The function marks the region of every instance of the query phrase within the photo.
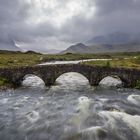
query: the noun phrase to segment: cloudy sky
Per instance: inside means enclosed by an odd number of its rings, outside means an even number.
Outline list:
[[[72,44],[79,42],[84,42],[98,35],[106,34],[118,31],[130,33],[140,32],[140,0],[0,0],[0,42],[8,43],[10,40],[14,40],[21,48],[26,49],[42,50],[47,49],[63,49],[67,47]]]

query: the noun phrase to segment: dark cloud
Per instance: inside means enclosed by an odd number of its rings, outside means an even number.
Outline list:
[[[127,13],[128,12],[134,12],[139,11],[140,3],[140,1],[138,0],[116,0],[118,1],[110,0],[97,0],[95,1],[96,7],[99,9],[96,11],[102,15],[108,14],[116,12],[121,12],[119,11],[125,12],[126,15]]]
[[[90,39],[94,36],[103,34],[107,34],[113,32],[118,31],[130,33],[139,33],[140,31],[139,27],[140,23],[140,15],[139,17],[140,9],[140,1],[138,0],[77,0],[31,0],[0,0],[0,42],[4,42],[7,43],[14,39],[16,41],[20,44],[22,48],[39,50],[40,49],[47,48],[52,49],[50,48],[61,49],[67,47],[73,43],[80,42],[84,42]]]
[[[138,0],[116,0],[118,1],[110,0],[96,0],[95,4],[96,4],[97,9],[96,18],[96,22],[94,22],[94,25],[98,28],[100,33],[104,33],[105,34],[108,32],[119,31],[131,33],[138,32],[140,32],[140,31],[138,28],[138,27],[140,23],[140,18],[139,14],[140,10],[140,1]],[[94,29],[94,26],[93,27]]]

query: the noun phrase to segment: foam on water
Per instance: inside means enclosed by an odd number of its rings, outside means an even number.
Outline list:
[[[67,73],[57,79],[60,83],[60,84],[52,86],[47,90],[43,90],[31,88],[23,88],[17,89],[13,91],[5,93],[0,94],[0,139],[4,140],[15,139],[21,140],[25,139],[32,140],[45,140],[43,139],[52,140],[140,140],[140,113],[139,106],[134,105],[130,102],[127,101],[128,95],[137,94],[139,95],[140,91],[138,90],[122,89],[122,88],[118,90],[114,89],[107,89],[97,88],[93,90],[90,86],[86,78],[76,73]],[[138,101],[139,97],[135,95],[130,97],[135,99],[136,96],[136,101]],[[136,114],[135,116],[129,114]]]
[[[26,116],[28,120],[32,123],[35,123],[40,117],[39,112],[33,110],[33,111],[28,113]]]
[[[139,105],[140,107],[140,95],[129,95],[127,99],[128,101],[136,105]]]
[[[5,104],[8,102],[8,98],[3,98],[5,99],[1,99],[0,102],[0,103]]]
[[[124,112],[110,111],[102,111],[98,114],[102,117],[108,119],[108,121],[104,124],[107,125],[109,128],[110,126],[112,130],[116,130],[117,132],[118,127],[117,120],[120,121],[120,120],[126,124],[133,133],[134,134],[140,137],[140,116],[138,115],[130,115]]]
[[[103,102],[106,102],[110,99],[104,98],[99,98],[99,100]]]
[[[118,87],[122,86],[122,81],[120,79],[109,76],[106,77],[100,81],[99,85],[103,87]]]
[[[80,74],[75,72],[69,72],[64,74],[63,74],[59,77],[56,79],[56,82],[64,85],[68,85],[73,87],[75,84],[82,85],[88,85],[89,83],[87,78]]]
[[[75,123],[75,125],[79,131],[82,129],[82,126],[84,122],[90,114],[89,115],[90,111],[89,110],[91,102],[89,98],[85,96],[81,96],[83,97],[79,97],[78,100],[78,104],[76,110],[77,114],[73,116],[71,120],[74,125]]]
[[[89,110],[89,106],[90,108],[91,101],[88,97],[84,96],[80,97],[78,99],[78,105],[77,110],[78,108],[79,112],[83,113],[87,113]]]
[[[45,86],[45,82],[44,84],[43,80],[36,76],[30,75],[29,76],[27,75],[23,81],[22,84],[24,87],[35,87],[44,88]]]
[[[91,139],[98,140],[99,140],[100,136],[102,139],[102,137],[106,138],[107,133],[106,130],[105,130],[100,126],[92,126],[94,127],[90,127],[85,129],[80,132],[81,133],[83,137],[87,137]]]

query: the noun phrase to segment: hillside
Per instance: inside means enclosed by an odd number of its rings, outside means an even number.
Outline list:
[[[19,47],[18,48],[13,40],[8,40],[10,41],[0,41],[0,50],[4,50],[13,51],[22,51]]]
[[[120,52],[135,52],[140,51],[140,44],[138,43],[121,44],[115,44],[111,45],[107,44],[97,45],[99,44],[87,46],[81,43],[78,43],[78,44],[70,46],[69,48],[64,51],[61,52],[62,54],[67,53],[105,53]]]
[[[120,32],[116,32],[112,33],[104,35],[96,36],[87,41],[86,40],[86,44],[90,45],[97,44],[126,44],[134,42],[139,43],[140,43],[140,34],[131,34]]]
[[[140,51],[140,34],[131,34],[119,32],[114,32],[114,33],[98,36],[96,36],[85,42],[85,44],[79,43],[71,46],[65,50],[60,53],[100,53],[117,52],[135,52]]]
[[[91,49],[91,48],[81,43],[77,43],[77,44],[71,46],[65,50],[61,52],[61,54],[68,53],[89,53]]]

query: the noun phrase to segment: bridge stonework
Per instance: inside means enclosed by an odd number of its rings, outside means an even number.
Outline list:
[[[28,67],[10,68],[1,68],[0,71],[0,77],[6,78],[16,86],[20,86],[21,83],[26,75],[31,74],[35,75],[39,77],[45,82],[46,86],[49,86],[54,84],[56,79],[61,75],[68,72],[76,72],[81,74],[85,76],[89,81],[90,85],[97,86],[101,80],[107,76],[118,76],[122,81],[124,85],[124,87],[135,87],[138,79],[139,81],[140,79],[140,70],[133,69],[115,68],[104,67],[94,66],[90,66],[79,64],[73,64],[65,65],[67,64],[62,64],[60,65],[55,65],[37,66]]]

